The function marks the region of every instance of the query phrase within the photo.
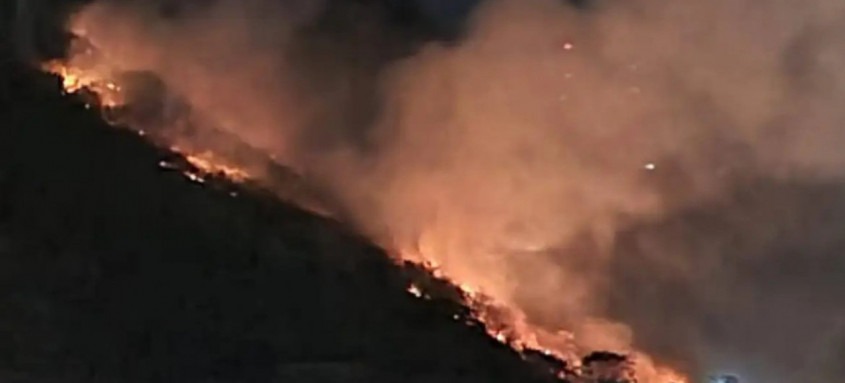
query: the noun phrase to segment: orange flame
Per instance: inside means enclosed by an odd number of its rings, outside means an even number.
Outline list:
[[[483,324],[488,335],[520,352],[534,350],[563,361],[576,368],[580,367],[579,351],[572,333],[562,331],[552,332],[532,325],[522,311],[503,302],[498,302],[476,286],[449,280],[437,265],[429,261],[427,257],[404,254],[400,259],[413,260],[437,278],[447,280],[460,289],[462,302],[470,309],[474,319]],[[43,70],[61,77],[64,91],[70,94],[86,90],[95,95],[103,108],[112,108],[124,105],[121,85],[108,74],[72,66],[60,61],[49,61],[42,66]],[[204,177],[211,174],[221,175],[235,182],[243,182],[254,178],[244,169],[210,151],[194,151],[171,144],[171,150],[182,155],[198,171],[183,171],[184,175],[193,181],[201,183],[205,182]],[[688,378],[666,367],[658,366],[645,354],[635,352],[630,355],[637,380],[642,383],[688,383]],[[418,286],[412,285],[407,288],[409,294],[422,299],[430,299],[429,295]],[[575,377],[574,383],[590,383],[591,379]],[[170,167],[168,163],[161,163],[162,167]],[[136,131],[143,136],[144,131]]]
[[[252,178],[249,173],[219,157],[209,151],[205,151],[193,154],[184,151],[177,147],[171,148],[176,152],[183,154],[188,162],[205,174],[217,174],[235,182],[243,182]]]
[[[87,91],[93,94],[102,108],[109,109],[125,105],[125,100],[122,94],[123,88],[107,74],[99,73],[95,70],[76,67],[57,60],[53,60],[42,64],[42,70],[57,75],[62,79],[62,86],[66,94],[72,94]],[[198,172],[187,170],[182,172],[188,179],[202,184],[206,175],[220,175],[232,181],[240,183],[253,178],[247,171],[237,166],[233,163],[209,151],[193,151],[177,146],[169,147],[173,152],[181,154]],[[144,137],[145,132],[138,129],[137,133]],[[170,164],[162,163],[162,167],[170,167]]]
[[[125,102],[122,95],[122,88],[108,76],[91,71],[67,65],[57,60],[53,60],[43,64],[42,69],[47,72],[57,75],[61,77],[64,90],[67,94],[77,93],[83,90],[88,90],[96,95],[101,106],[108,108],[124,105]]]
[[[496,301],[474,286],[458,283],[443,277],[438,266],[431,261],[415,262],[437,278],[447,280],[461,290],[463,304],[469,308],[474,319],[481,323],[489,336],[519,352],[537,351],[565,362],[583,375],[576,377],[564,377],[569,381],[576,383],[592,383],[598,380],[604,373],[600,367],[589,371],[582,370],[579,354],[580,351],[574,341],[574,334],[563,331],[553,333],[530,324],[524,313],[515,308]],[[630,361],[628,368],[631,382],[650,383],[690,383],[685,376],[667,367],[658,365],[648,356],[639,352],[632,352],[628,357]],[[419,298],[429,299],[429,294],[412,284],[408,289],[409,293]]]

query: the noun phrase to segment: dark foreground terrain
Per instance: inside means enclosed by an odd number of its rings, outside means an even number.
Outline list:
[[[3,68],[0,143],[0,379],[4,382],[394,382],[525,382],[540,378],[538,368],[524,364],[515,353],[487,338],[480,330],[452,320],[456,305],[418,301],[406,293],[407,273],[392,265],[381,251],[344,232],[337,225],[261,196],[245,193],[233,198],[227,190],[193,183],[178,173],[161,169],[156,164],[166,156],[131,134],[110,127],[73,98],[61,96],[57,80],[9,63]]]
[[[128,132],[111,127],[75,98],[61,95],[58,80],[13,60],[38,50],[45,55],[62,55],[61,24],[68,4],[85,0],[0,0],[0,383],[107,383],[373,382],[448,383],[551,382],[548,365],[534,357],[528,361],[484,335],[480,328],[463,324],[466,309],[448,301],[421,301],[404,292],[410,279],[426,278],[416,270],[394,266],[380,250],[331,221],[311,215],[257,191],[241,190],[233,198],[231,185],[214,181],[200,186],[175,171],[159,168],[159,161],[173,157]],[[606,316],[631,325],[640,347],[659,359],[703,376],[728,369],[753,382],[840,382],[845,374],[845,310],[841,300],[845,293],[845,184],[840,177],[820,177],[810,174],[774,179],[751,171],[730,181],[723,195],[654,220],[636,221],[618,231],[607,279],[614,282],[605,295]],[[436,23],[413,23],[416,11],[401,4],[472,4],[475,0],[332,0],[325,20],[307,32],[297,55],[306,93],[318,98],[322,89],[340,84],[357,84],[336,100],[317,99],[331,109],[352,102],[346,113],[326,115],[365,126],[378,109],[376,79],[386,64],[411,52],[423,41],[458,39],[463,10],[453,11]],[[23,20],[14,4],[44,4],[28,18],[41,33],[26,43],[13,20]],[[672,194],[684,195],[687,176],[667,165],[659,173]],[[386,3],[396,12],[376,28],[359,28],[362,13],[378,21],[378,9]],[[570,1],[589,13],[593,1]]]
[[[61,95],[58,80],[4,58],[0,72],[0,380],[4,382],[448,382],[550,382],[549,375],[484,335],[480,329],[451,319],[464,309],[448,302],[423,302],[404,292],[411,273],[392,265],[382,252],[330,222],[258,194],[243,191],[235,198],[224,188],[193,183],[177,172],[160,169],[157,162],[170,155],[154,148],[132,134],[110,127],[75,98]]]

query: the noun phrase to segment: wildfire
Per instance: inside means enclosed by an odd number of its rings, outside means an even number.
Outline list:
[[[62,83],[65,93],[70,94],[76,93],[86,90],[95,94],[100,105],[105,108],[114,108],[125,104],[122,92],[122,88],[107,75],[91,70],[85,70],[81,68],[69,65],[57,60],[53,60],[42,65],[42,69],[47,72],[57,75],[62,78]]]
[[[205,174],[219,174],[230,180],[237,182],[243,182],[251,178],[250,174],[234,165],[208,151],[204,151],[196,154],[191,154],[176,147],[171,148],[176,152],[184,155],[186,160],[192,165]]]
[[[531,324],[524,312],[512,305],[498,301],[486,293],[481,287],[450,280],[437,264],[431,262],[429,257],[405,255],[398,259],[413,260],[436,278],[448,281],[460,290],[460,301],[469,308],[473,319],[484,326],[486,332],[494,339],[524,354],[533,351],[563,362],[570,368],[580,371],[575,376],[559,375],[571,383],[589,383],[598,381],[607,374],[605,366],[601,364],[589,367],[580,365],[583,351],[577,346],[572,333],[564,331],[550,331]],[[106,109],[125,106],[124,90],[111,71],[95,70],[96,66],[85,68],[60,61],[50,61],[41,66],[45,71],[60,76],[65,93],[71,94],[85,91],[94,96],[99,106]],[[193,150],[168,141],[169,149],[182,155],[195,170],[185,170],[165,162],[160,163],[162,167],[181,170],[185,176],[195,182],[204,183],[207,175],[220,175],[235,182],[243,182],[254,178],[250,173],[218,153],[207,150]],[[629,355],[631,374],[637,377],[633,382],[650,383],[688,383],[687,379],[670,369],[658,366],[646,355],[634,352]],[[422,299],[431,299],[431,295],[418,285],[410,285],[406,291],[413,296]],[[136,127],[134,131],[143,136],[147,134]]]
[[[516,310],[496,301],[473,286],[452,281],[445,277],[437,266],[431,262],[422,262],[417,264],[425,269],[436,278],[444,280],[455,286],[459,289],[461,303],[470,309],[473,319],[484,325],[485,329],[489,336],[521,352],[530,350],[538,351],[561,360],[572,361],[577,359],[574,352],[563,347],[556,349],[544,347],[539,340],[539,331],[532,330],[523,314]],[[408,288],[409,293],[419,298],[429,299],[431,297],[417,285],[412,284]],[[561,332],[553,336],[570,340],[572,334]]]
[[[571,383],[592,383],[611,380],[606,378],[612,374],[626,382],[635,383],[689,383],[688,379],[681,374],[669,368],[656,365],[651,358],[641,352],[633,352],[629,354],[621,367],[603,362],[597,362],[588,366],[583,366],[581,357],[584,350],[580,350],[575,341],[574,334],[565,331],[551,332],[530,324],[525,314],[514,307],[497,301],[475,286],[455,282],[445,278],[439,266],[431,261],[423,261],[415,263],[437,278],[447,281],[460,289],[462,304],[469,308],[473,319],[482,325],[489,336],[521,353],[537,352],[565,363],[574,372],[574,376],[560,373],[559,377]],[[418,286],[411,284],[407,291],[417,298],[430,299],[429,295]]]
[[[126,102],[123,96],[123,89],[109,73],[99,72],[93,68],[87,69],[56,60],[42,64],[42,70],[57,75],[62,79],[62,86],[65,94],[75,94],[85,91],[93,95],[96,99],[97,104],[105,110],[124,106]],[[234,182],[243,182],[252,178],[248,172],[231,162],[207,150],[199,151],[192,151],[176,145],[169,147],[173,152],[181,154],[196,170],[183,170],[183,174],[192,181],[203,184],[205,176],[213,174],[222,176]],[[175,168],[171,165],[163,161],[160,165],[164,168]],[[143,130],[135,129],[136,133],[142,136],[147,136]]]

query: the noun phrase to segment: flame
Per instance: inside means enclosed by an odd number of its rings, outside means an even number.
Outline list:
[[[579,349],[572,333],[565,331],[551,332],[530,324],[525,314],[515,307],[496,300],[476,286],[457,282],[444,277],[440,267],[434,261],[413,261],[437,278],[443,279],[457,287],[461,293],[462,304],[469,308],[473,319],[481,323],[489,336],[519,352],[535,351],[564,362],[578,373],[578,377],[559,375],[559,377],[573,383],[592,383],[601,380],[607,373],[602,366],[585,369],[581,365],[581,354],[585,351]],[[682,374],[667,367],[658,365],[646,354],[634,351],[627,355],[628,363],[624,368],[623,376],[631,382],[648,383],[689,383],[689,379]],[[410,285],[408,291],[415,297],[429,299],[429,295],[416,285]],[[403,259],[419,259],[419,256],[408,256]]]
[[[114,80],[110,79],[111,76],[91,70],[85,70],[81,68],[69,65],[58,60],[53,60],[47,62],[42,65],[42,70],[59,76],[62,80],[62,85],[65,93],[72,94],[87,90],[95,94],[100,105],[105,108],[112,108],[124,105],[125,101],[122,94],[122,89]]]
[[[240,183],[253,178],[246,170],[242,169],[209,151],[203,151],[198,153],[192,154],[177,147],[172,147],[173,151],[183,154],[189,163],[205,174],[219,174],[232,181]]]
[[[450,282],[460,290],[461,303],[468,307],[474,320],[483,325],[489,336],[519,352],[536,351],[564,362],[577,371],[581,368],[580,361],[584,350],[579,349],[573,333],[561,330],[550,331],[531,324],[525,313],[515,306],[499,301],[480,287],[448,278],[440,266],[424,254],[401,254],[397,259],[408,260],[427,270],[433,277]],[[64,93],[71,94],[87,91],[95,96],[100,107],[107,109],[126,105],[122,88],[112,71],[74,65],[69,61],[54,60],[43,64],[43,70],[61,77]],[[186,170],[166,162],[161,162],[160,167],[181,170],[188,179],[203,184],[207,175],[220,175],[234,182],[244,182],[254,178],[249,172],[217,153],[207,150],[192,150],[170,141],[169,148],[180,155],[196,169]],[[631,382],[650,383],[688,383],[688,379],[674,370],[658,365],[647,355],[632,351],[628,356],[632,375],[637,377]],[[601,371],[593,371],[577,376],[558,376],[572,383],[591,383],[601,376]],[[407,289],[408,294],[421,299],[432,299],[420,286],[412,284]],[[144,131],[136,129],[136,133],[142,136],[147,135]]]
[[[112,77],[111,73],[96,71],[96,67],[84,68],[58,60],[47,61],[42,66],[42,70],[59,76],[62,80],[62,86],[65,94],[75,94],[86,91],[94,95],[99,106],[105,110],[124,106],[126,102],[123,94],[123,87]],[[174,152],[182,155],[196,170],[183,170],[183,174],[190,180],[199,183],[204,183],[207,175],[219,175],[237,183],[241,183],[253,178],[250,173],[224,158],[208,150],[198,151],[189,150],[181,146],[171,145],[170,149]],[[179,168],[171,164],[161,161],[160,166],[164,168]],[[146,136],[146,132],[139,129],[134,130],[141,136]],[[85,106],[90,107],[91,103]]]
[[[436,278],[444,280],[457,287],[460,292],[461,303],[470,309],[473,319],[483,324],[488,335],[520,352],[531,350],[538,351],[563,361],[573,361],[577,360],[576,354],[572,350],[565,347],[551,348],[545,347],[539,340],[541,334],[551,337],[564,339],[567,343],[571,343],[572,334],[562,331],[556,334],[544,333],[533,329],[528,323],[524,314],[517,310],[497,301],[474,286],[454,281],[444,276],[437,265],[432,262],[428,261],[416,263]],[[410,285],[409,290],[415,297],[429,297],[417,285]]]

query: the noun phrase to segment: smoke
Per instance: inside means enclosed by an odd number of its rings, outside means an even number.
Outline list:
[[[726,367],[764,382],[823,382],[841,376],[842,322],[835,296],[842,291],[838,235],[844,204],[840,196],[845,140],[845,48],[838,41],[845,33],[845,8],[839,0],[755,3],[747,0],[672,3],[652,0],[598,1],[587,7],[549,0],[489,0],[478,5],[463,28],[447,27],[460,41],[438,41],[426,26],[462,19],[450,11],[428,23],[393,23],[395,2],[239,1],[137,2],[98,1],[85,9],[70,23],[122,70],[151,71],[207,119],[311,178],[331,194],[352,224],[400,256],[436,263],[446,275],[520,311],[556,345],[571,332],[578,350],[645,351],[697,375]],[[420,14],[437,15],[435,2],[418,2]]]
[[[66,41],[65,31],[59,27],[69,14],[73,12],[82,0],[64,0],[60,2],[52,0],[10,0],[3,3],[1,10],[3,14],[0,20],[0,28],[4,34],[0,38],[0,43],[7,45],[10,58],[19,61],[29,63],[35,63],[47,57],[56,57],[62,54]]]
[[[822,380],[837,376],[821,367],[807,368],[794,347],[813,356],[826,335],[781,335],[787,331],[831,328],[833,322],[813,317],[835,313],[829,305],[796,302],[780,297],[760,300],[767,292],[825,294],[839,290],[830,285],[778,290],[779,274],[764,282],[751,271],[735,270],[736,259],[758,257],[759,267],[777,268],[785,260],[772,248],[782,241],[778,234],[792,227],[807,200],[783,189],[793,182],[811,183],[841,177],[841,120],[843,49],[834,42],[842,34],[841,11],[832,2],[795,5],[731,2],[673,5],[655,2],[607,3],[582,13],[548,1],[518,2],[489,2],[476,14],[471,35],[456,49],[434,46],[392,67],[387,79],[389,100],[379,129],[387,134],[370,189],[354,200],[372,199],[360,213],[378,217],[375,228],[407,254],[435,260],[447,274],[526,311],[532,323],[550,330],[572,331],[580,347],[630,351],[632,343],[699,374],[711,369],[732,368],[767,381]],[[766,192],[756,179],[771,179],[769,204],[734,201],[736,189]],[[755,336],[738,336],[759,325],[756,305],[764,301],[770,316],[782,316]],[[708,208],[723,223],[697,228],[699,218],[687,212]],[[804,257],[817,233],[804,240],[790,257]],[[707,321],[718,321],[726,329],[718,340]],[[709,238],[720,244],[733,235],[741,238],[715,249]],[[777,314],[787,306],[805,314]],[[738,281],[721,273],[739,274],[750,281]],[[755,344],[730,353],[735,344]],[[673,236],[671,228],[693,227]]]

